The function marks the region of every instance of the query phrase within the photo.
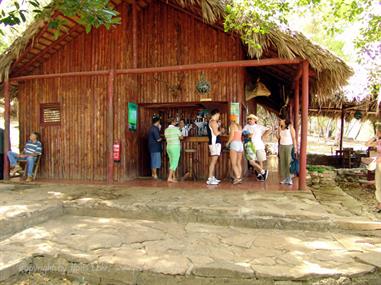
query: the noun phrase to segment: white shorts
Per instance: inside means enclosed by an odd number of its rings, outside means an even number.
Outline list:
[[[216,144],[209,145],[209,149],[211,157],[212,156],[220,156],[221,152],[221,145],[220,143],[216,143]]]
[[[240,153],[243,152],[243,143],[240,141],[232,141],[230,145],[230,149],[232,150]]]
[[[266,161],[266,151],[264,150],[256,150],[256,160],[260,162],[265,161]]]

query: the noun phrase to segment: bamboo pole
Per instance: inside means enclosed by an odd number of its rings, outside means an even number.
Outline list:
[[[113,180],[113,169],[114,165],[113,156],[113,117],[114,119],[113,104],[114,83],[115,73],[112,69],[109,73],[108,81],[108,85],[107,108],[107,158],[108,156],[107,163],[107,182],[108,184],[112,184]]]
[[[132,20],[133,38],[133,68],[137,68],[138,64],[137,42],[137,7],[136,0],[133,0],[132,9]]]
[[[10,87],[9,80],[5,80],[4,85],[4,138],[4,158],[3,178],[5,179],[9,179],[9,163],[8,159],[7,154],[10,149]]]
[[[342,109],[341,114],[341,121],[340,138],[340,151],[342,154],[343,146],[343,141],[344,129],[345,115],[345,111],[346,110]]]
[[[299,187],[300,190],[305,190],[307,185],[306,186],[307,164],[307,146],[308,124],[308,111],[309,89],[309,63],[305,60],[302,65],[303,66],[302,79],[302,119],[301,138],[300,161]]]

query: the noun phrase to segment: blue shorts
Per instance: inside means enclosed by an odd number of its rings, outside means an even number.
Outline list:
[[[151,161],[151,168],[161,168],[161,152],[152,152],[150,153]]]

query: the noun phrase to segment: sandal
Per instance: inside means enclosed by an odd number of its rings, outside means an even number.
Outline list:
[[[240,178],[238,179],[234,179],[233,181],[233,185],[239,184],[242,183],[242,179]]]

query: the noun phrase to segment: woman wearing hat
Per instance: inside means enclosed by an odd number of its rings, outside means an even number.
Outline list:
[[[254,145],[256,152],[256,159],[261,169],[263,169],[263,162],[266,161],[266,156],[265,145],[262,139],[264,135],[265,136],[271,132],[270,128],[261,125],[257,123],[258,121],[258,117],[253,114],[251,114],[247,116],[247,123],[244,128],[244,132],[245,130],[249,131],[252,135],[252,141]],[[264,170],[264,172],[263,176],[266,180],[268,176],[268,170]],[[257,175],[257,179],[262,179],[260,178],[261,174],[259,172]]]

